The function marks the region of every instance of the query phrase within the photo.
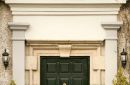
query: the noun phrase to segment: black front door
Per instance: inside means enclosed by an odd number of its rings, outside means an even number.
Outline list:
[[[89,57],[72,57],[68,58],[52,57],[41,57],[40,62],[40,85],[89,85]]]

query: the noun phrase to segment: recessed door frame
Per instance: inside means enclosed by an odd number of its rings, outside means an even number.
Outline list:
[[[70,56],[81,56],[83,57],[90,56],[90,85],[95,84],[100,84],[100,76],[101,78],[99,71],[101,70],[97,70],[100,68],[98,66],[97,68],[97,63],[99,62],[95,61],[95,58],[102,55],[102,48],[103,44],[102,43],[104,42],[100,41],[72,41],[73,42],[69,41],[70,42],[66,41],[49,41],[51,42],[47,41],[43,42],[44,41],[28,41],[27,44],[26,49],[27,51],[26,55],[34,57],[35,57],[38,59],[34,62],[36,62],[37,69],[35,71],[34,69],[33,79],[36,80],[32,82],[35,84],[40,85],[40,57],[43,56],[60,56],[58,45],[67,45],[65,44],[70,45],[72,45],[71,52],[70,51]],[[97,80],[94,81],[95,76],[95,72],[98,77],[98,78],[96,77]],[[103,72],[103,75],[105,71],[104,68],[101,68]],[[27,68],[26,71],[27,72],[29,72]],[[28,78],[25,79],[27,80],[30,78],[26,79]],[[102,65],[104,65],[103,63]]]

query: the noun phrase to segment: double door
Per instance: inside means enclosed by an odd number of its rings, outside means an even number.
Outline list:
[[[89,57],[72,57],[68,58],[52,57],[41,57],[40,62],[40,85],[89,85],[89,69],[90,71],[89,66]]]

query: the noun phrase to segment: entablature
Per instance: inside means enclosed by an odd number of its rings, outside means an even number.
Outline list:
[[[80,15],[85,14],[89,15],[92,14],[114,14],[112,15],[118,14],[118,12],[120,8],[121,4],[125,3],[127,1],[125,0],[106,0],[108,1],[104,0],[5,0],[6,3],[10,5],[11,9],[13,15],[26,15],[24,16],[29,15],[38,15],[36,16],[43,15],[47,15],[51,14],[55,15],[60,14],[65,14],[63,15],[69,14],[73,15],[74,14],[82,14]]]

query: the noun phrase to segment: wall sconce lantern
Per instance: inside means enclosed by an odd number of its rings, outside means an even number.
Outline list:
[[[127,52],[124,51],[124,48],[123,51],[121,53],[121,57],[122,67],[125,68],[126,67],[127,59]]]
[[[2,60],[5,67],[5,69],[6,69],[9,63],[9,53],[6,52],[6,48],[4,52],[2,55]]]

